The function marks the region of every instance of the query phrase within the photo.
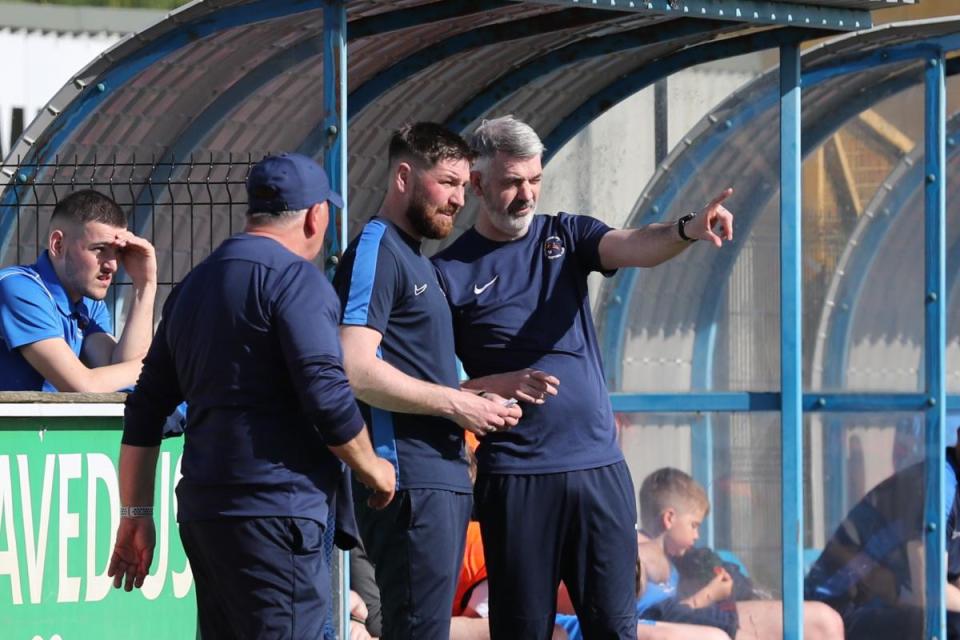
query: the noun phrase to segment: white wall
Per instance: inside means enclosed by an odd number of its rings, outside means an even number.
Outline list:
[[[24,129],[62,86],[98,55],[121,38],[121,34],[104,32],[94,33],[70,33],[21,28],[0,27],[0,60],[4,60],[3,71],[3,81],[0,90],[0,159],[5,158],[13,143],[13,115],[16,108],[24,111]]]

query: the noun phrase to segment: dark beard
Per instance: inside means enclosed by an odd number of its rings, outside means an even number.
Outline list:
[[[407,219],[418,234],[425,238],[432,239],[442,239],[448,236],[452,229],[452,219],[446,215],[457,212],[450,207],[428,207],[418,188],[414,192],[406,213]]]

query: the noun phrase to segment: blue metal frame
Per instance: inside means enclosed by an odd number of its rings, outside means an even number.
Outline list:
[[[817,6],[805,6],[765,0],[738,0],[734,3],[723,0],[537,0],[542,3],[570,6],[585,6],[622,11],[639,11],[670,16],[676,15],[763,24],[801,25],[846,31],[871,28],[872,19],[868,10]]]
[[[932,55],[936,56],[941,51],[949,51],[960,49],[960,34],[954,34],[930,38],[915,42],[884,47],[867,51],[862,54],[845,60],[843,64],[831,65],[827,64],[821,65],[804,73],[803,84],[807,86],[819,83],[832,78],[857,72],[869,68],[912,61]]]
[[[927,131],[938,131],[939,144],[928,135],[927,169],[928,183],[927,187],[928,213],[932,208],[939,211],[940,219],[928,220],[928,237],[939,234],[939,241],[931,248],[928,238],[927,258],[928,273],[939,273],[939,287],[934,287],[928,282],[927,290],[934,294],[928,298],[927,311],[928,321],[926,354],[928,371],[924,378],[929,381],[939,375],[939,383],[927,383],[927,393],[922,397],[923,402],[918,404],[919,398],[914,395],[900,396],[908,401],[898,406],[899,410],[925,410],[928,418],[928,451],[939,451],[938,458],[931,461],[929,482],[934,491],[928,493],[928,558],[934,557],[939,560],[929,567],[927,588],[928,600],[928,628],[934,630],[933,634],[943,636],[938,632],[942,627],[943,610],[935,604],[941,602],[945,575],[940,575],[943,571],[941,553],[944,544],[941,539],[943,529],[942,497],[943,422],[946,403],[945,388],[943,384],[943,357],[945,346],[945,335],[942,302],[945,298],[946,288],[943,274],[945,255],[942,225],[943,199],[943,181],[945,134],[943,130],[944,112],[942,93],[944,70],[944,60],[940,52],[935,63],[930,63],[927,72],[928,105],[927,110]],[[789,526],[786,517],[784,523],[784,601],[789,601],[787,592],[795,576],[791,576],[791,565],[803,566],[800,559],[789,557],[795,555],[792,550],[787,548]],[[796,440],[798,433],[802,437],[802,432],[786,433],[787,426],[784,422],[784,471],[785,477],[784,488],[787,492],[789,467],[797,466],[802,470],[799,461],[794,465],[787,464],[787,456],[802,452],[801,441],[788,446],[787,439]],[[863,57],[854,64],[844,66],[844,72],[849,73],[877,64],[886,64],[890,58],[882,50]],[[913,59],[937,50],[926,42],[904,47],[896,47],[898,61]],[[884,399],[892,398],[891,394],[877,394],[867,398],[856,398],[850,410],[865,411],[875,409],[884,404]],[[837,71],[829,71],[821,69],[812,73],[808,82],[806,78],[804,84],[809,85],[837,75]],[[695,395],[687,396],[700,411],[711,410],[702,401],[698,402]],[[814,401],[821,406],[826,406],[829,402],[823,394]],[[789,504],[802,505],[802,501],[789,499],[785,496],[785,511]],[[939,39],[952,46],[956,45],[952,38]],[[935,83],[929,78],[934,72],[939,80]],[[798,277],[800,271],[797,263],[793,277]],[[929,227],[932,223],[939,225],[933,233]],[[939,98],[932,97],[934,88],[939,92]],[[619,409],[625,405],[622,398],[617,404]],[[742,410],[759,410],[745,405]],[[785,622],[785,628],[792,629],[794,625]],[[937,362],[930,363],[930,354],[936,354],[932,359]],[[784,393],[788,392],[787,385],[784,379]],[[939,111],[930,104],[940,104]],[[621,299],[620,303],[625,308],[627,303]],[[939,330],[940,338],[936,337],[937,332],[931,326]],[[789,339],[786,334],[782,337],[786,343]],[[935,258],[931,258],[931,251],[935,251]],[[815,410],[817,406],[804,408]],[[783,406],[782,410],[786,415],[787,409]],[[934,153],[928,149],[938,149]],[[936,487],[940,488],[938,497]],[[785,608],[785,616],[789,613]],[[784,252],[788,249],[782,246]]]
[[[602,322],[605,329],[602,336],[607,378],[615,388],[619,386],[620,371],[616,364],[622,361],[622,337],[625,330],[626,310],[640,274],[638,270],[624,270],[617,274],[615,288],[606,305]],[[917,78],[905,73],[891,78],[873,87],[870,92],[857,95],[854,99],[847,100],[830,114],[830,118],[824,118],[805,129],[802,144],[802,152],[804,157],[816,148],[848,119],[873,104],[918,82]],[[734,117],[717,125],[717,132],[704,142],[696,146],[697,156],[691,160],[686,153],[673,161],[672,173],[683,173],[684,166],[693,171],[701,159],[723,144],[727,136],[742,124],[775,105],[775,93],[772,87],[770,93],[738,110]],[[725,288],[709,288],[706,298],[702,299],[696,325],[693,367],[695,373],[712,371],[712,356],[716,327],[716,313]],[[682,184],[674,180],[671,188],[663,192],[636,223],[642,225],[659,220],[660,213],[669,209],[673,197],[682,190]],[[718,281],[725,282],[725,276],[736,261],[737,250],[720,253],[712,270]],[[771,197],[772,191],[757,190],[743,208],[750,210],[758,208],[761,201]],[[960,74],[960,58],[947,61],[947,75]],[[753,221],[740,218],[738,222],[738,235],[746,236]],[[709,385],[693,380],[693,389],[706,389]],[[815,85],[804,76],[803,85],[807,88]],[[832,355],[846,352],[831,348]]]
[[[622,341],[627,309],[639,275],[633,269],[618,276],[616,288],[606,308],[603,337],[607,375],[616,388],[620,373]],[[805,132],[802,147],[804,155],[817,146],[847,119],[870,104],[916,83],[916,79],[905,73],[890,78],[846,104],[829,118],[816,123]],[[693,357],[693,389],[709,389],[712,381],[712,356],[716,333],[716,314],[724,289],[714,288],[708,291],[698,314]],[[852,73],[877,64],[886,64],[892,57],[900,61],[908,61],[931,51],[931,46],[956,46],[956,38],[945,37],[894,48],[898,51],[893,57],[883,49],[858,57],[857,62],[843,65],[845,72]],[[744,119],[745,114],[750,117],[774,102],[760,99],[739,112],[731,121],[719,124],[719,132],[702,151],[701,156],[719,145],[726,131],[734,130]],[[836,482],[835,490],[828,497],[828,510],[832,518],[830,522],[837,521],[844,510],[845,485]],[[662,194],[640,224],[656,221],[660,211],[668,208],[672,195],[681,188],[677,184],[670,194]],[[724,252],[712,269],[719,281],[726,281],[725,275],[735,262],[736,252]],[[838,74],[820,69],[809,76],[804,73],[803,86],[808,87]],[[827,437],[833,442],[829,450],[842,451],[840,431],[828,429]],[[710,425],[707,421],[694,437],[707,441],[711,438]],[[947,75],[960,71],[958,59],[947,61]],[[709,457],[695,457],[695,469],[710,463]],[[707,450],[703,444],[694,440],[693,453],[702,453]],[[768,197],[770,193],[757,192],[751,199],[755,201]],[[834,357],[846,352],[845,344],[841,349],[830,349]],[[741,235],[749,230],[742,220],[739,226]],[[877,244],[861,243],[868,252]],[[847,273],[855,278],[860,269],[850,269]],[[846,337],[843,331],[839,336],[842,343]]]
[[[783,45],[780,50],[780,169],[781,199],[780,228],[781,402],[782,584],[784,639],[799,640],[803,637],[803,474],[802,349],[802,294],[801,135],[801,78],[799,45]]]
[[[323,44],[324,86],[323,90],[324,114],[322,127],[325,133],[324,164],[331,182],[342,196],[345,205],[334,218],[334,210],[330,211],[330,224],[327,230],[327,238],[324,249],[329,273],[331,279],[337,262],[331,258],[338,255],[346,245],[345,236],[348,217],[347,146],[347,24],[345,0],[325,0],[323,31]]]
[[[610,393],[613,409],[618,412],[675,413],[719,412],[775,412],[781,410],[780,393],[776,392],[742,392],[663,393]],[[800,402],[804,413],[849,413],[920,412],[929,408],[928,395],[924,393],[804,393]],[[960,395],[948,395],[946,399],[946,409],[951,412],[960,412]]]
[[[327,134],[324,155],[324,165],[332,184],[342,194],[343,207],[339,213],[340,225],[335,223],[334,212],[331,207],[325,247],[330,278],[336,263],[328,258],[337,254],[344,245],[337,230],[347,228],[348,201],[347,174],[347,124],[346,119],[347,73],[346,0],[324,0],[323,39],[323,125]],[[340,592],[339,613],[339,638],[350,638],[350,583],[349,552],[337,550],[340,566],[338,575]]]
[[[924,503],[925,599],[926,638],[944,638],[946,620],[944,603],[946,578],[945,553],[945,527],[944,496],[946,396],[945,373],[946,326],[945,247],[945,200],[946,188],[945,157],[946,139],[945,122],[946,100],[945,94],[944,53],[940,51],[927,60],[925,71],[925,161],[926,178],[925,199],[925,325],[924,370],[925,389],[928,397],[925,434],[926,459]]]

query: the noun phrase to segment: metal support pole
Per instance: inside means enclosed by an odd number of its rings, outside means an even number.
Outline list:
[[[325,265],[328,275],[332,277],[341,252],[346,245],[348,207],[347,142],[347,33],[346,0],[324,0],[323,41],[323,92],[324,128],[326,135],[323,163],[333,187],[342,195],[344,206],[340,212],[330,211],[330,218],[325,245]],[[338,638],[350,638],[350,606],[349,601],[350,585],[349,552],[335,550],[339,561],[336,576],[339,582],[340,599],[337,619],[339,623]]]
[[[325,0],[324,9],[323,47],[324,83],[324,116],[323,127],[327,137],[324,146],[324,164],[333,186],[343,196],[344,206],[337,216],[331,211],[325,249],[326,269],[331,277],[338,261],[339,255],[346,246],[348,224],[347,133],[347,39],[346,0]]]
[[[924,378],[927,397],[925,438],[926,452],[924,516],[925,588],[925,626],[927,639],[938,640],[945,638],[945,521],[944,496],[946,391],[944,366],[946,342],[945,233],[945,193],[946,189],[945,160],[946,139],[944,53],[938,50],[929,57],[925,69],[925,253],[925,319]]]
[[[801,187],[801,149],[800,138],[801,94],[800,53],[798,44],[789,44],[780,47],[780,135],[781,155],[780,166],[781,200],[780,235],[781,357],[782,547],[783,637],[788,640],[800,640],[803,636],[802,601],[803,597],[802,551],[803,529],[803,473],[802,352]]]
[[[714,516],[716,509],[714,486],[714,419],[711,413],[705,413],[694,418],[691,423],[692,474],[694,478],[705,490],[709,503],[712,507],[709,514],[700,525],[700,543],[707,547],[712,548],[716,547]]]

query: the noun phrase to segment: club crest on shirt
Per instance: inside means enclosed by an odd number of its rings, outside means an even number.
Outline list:
[[[551,260],[559,258],[565,254],[565,247],[562,240],[559,236],[549,236],[544,242],[544,254],[546,258]]]

